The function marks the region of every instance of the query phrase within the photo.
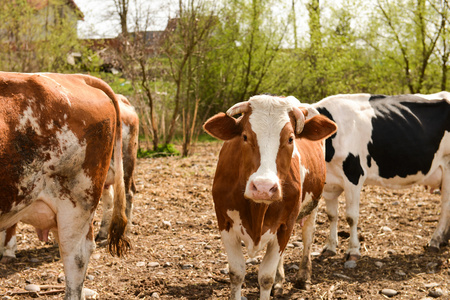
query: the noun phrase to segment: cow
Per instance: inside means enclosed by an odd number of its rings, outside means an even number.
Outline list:
[[[0,72],[0,163],[3,170],[0,174],[0,230],[4,230],[21,220],[34,226],[41,237],[46,238],[50,230],[57,232],[60,253],[66,278],[65,299],[84,299],[83,284],[89,258],[95,247],[92,220],[102,192],[112,155],[114,155],[114,206],[109,234],[109,250],[111,254],[123,255],[130,247],[129,241],[124,234],[127,222],[125,214],[125,198],[121,149],[121,125],[119,104],[116,96],[110,87],[100,79],[88,75],[40,73],[32,74]]]
[[[125,189],[126,199],[126,216],[129,224],[131,226],[133,202],[133,197],[136,192],[136,187],[134,179],[134,172],[137,158],[139,129],[139,119],[134,108],[125,96],[121,95],[117,95],[119,99],[119,103],[122,125],[122,137],[123,169]],[[103,208],[103,215],[99,231],[96,237],[97,242],[98,241],[106,240],[110,223],[113,205],[114,185],[105,185],[101,199]],[[113,176],[113,172],[108,172],[108,176]],[[113,161],[109,171],[113,170]]]
[[[337,126],[326,117],[319,115],[305,121],[306,109],[299,109],[300,102],[292,96],[286,98],[264,95],[252,96],[248,101],[237,103],[225,113],[220,113],[207,120],[204,125],[204,130],[212,136],[225,141],[220,152],[212,188],[212,193],[219,230],[228,258],[231,287],[231,299],[241,299],[241,288],[245,275],[245,262],[241,246],[241,240],[246,244],[249,256],[253,257],[267,246],[266,253],[260,265],[258,280],[260,287],[260,299],[268,299],[273,285],[275,294],[282,294],[282,285],[284,280],[283,255],[297,217],[304,226],[302,232],[304,247],[298,278],[297,285],[309,290],[311,275],[311,265],[310,250],[313,240],[318,203],[325,180],[324,139],[335,132]],[[236,120],[233,116],[240,113],[244,114]]]
[[[133,107],[125,96],[118,94],[120,113],[122,124],[122,141],[123,167],[126,201],[126,216],[129,224],[131,224],[133,198],[136,188],[133,176],[137,157],[139,123],[139,119]],[[101,243],[107,242],[108,230],[111,219],[113,206],[114,168],[114,160],[111,160],[111,164],[108,173],[108,184],[105,185],[101,198],[103,213],[100,228],[95,240]],[[16,231],[17,225],[16,223],[4,231],[0,232],[0,263],[11,263],[16,257],[15,253],[17,249]],[[38,231],[38,236],[41,241],[48,242],[48,235],[43,235]],[[52,233],[56,236],[56,231]]]
[[[357,233],[359,213],[360,192],[364,184],[376,185],[396,189],[409,187],[415,184],[427,185],[433,188],[441,188],[442,192],[440,220],[427,248],[431,251],[438,251],[440,246],[447,243],[450,235],[450,164],[450,99],[436,98],[437,94],[428,99],[418,95],[400,95],[394,96],[363,94],[330,96],[312,105],[319,112],[337,123],[339,131],[326,140],[326,152],[327,178],[323,194],[330,223],[330,232],[322,253],[324,257],[335,255],[337,246],[338,196],[345,191],[346,207],[346,219],[350,229],[349,245],[346,254],[346,267],[355,267],[360,255],[360,245]]]

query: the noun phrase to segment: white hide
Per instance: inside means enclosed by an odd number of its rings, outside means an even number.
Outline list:
[[[58,213],[58,206],[69,204],[68,211],[71,211],[70,206],[73,208],[72,199],[68,199],[63,197],[65,193],[60,191],[69,188],[72,194],[84,199],[92,193],[92,180],[81,167],[85,159],[86,145],[80,142],[66,124],[61,130],[55,134],[58,144],[54,149],[47,150],[41,149],[39,150],[42,154],[30,164],[25,167],[17,187],[20,195],[25,191],[31,194],[26,198],[31,200],[38,199],[42,200],[48,207],[47,215],[51,215],[51,212]],[[23,219],[33,223],[34,203],[26,207],[25,200],[18,204],[12,206],[11,211],[15,213],[8,219],[2,222],[2,227],[6,228],[18,222]],[[76,173],[74,179],[70,181],[70,185],[65,187],[60,186],[60,182],[51,176],[59,172],[72,174]],[[33,190],[29,191],[29,186],[33,186]],[[45,157],[50,157],[49,160],[44,161]],[[40,204],[41,209],[43,211],[41,203]],[[30,223],[32,225],[40,225],[36,224]]]
[[[128,153],[128,148],[130,144],[130,137],[131,139],[130,132],[130,126],[122,122],[122,144],[123,146],[122,153]]]
[[[230,228],[230,233],[233,232],[236,238],[243,241],[248,251],[248,255],[251,257],[255,257],[259,251],[263,250],[267,244],[267,243],[276,238],[276,233],[272,233],[268,231],[262,235],[259,243],[255,245],[252,239],[248,233],[243,225],[238,211],[234,210],[227,210],[227,214],[233,221],[233,225],[231,229]]]
[[[19,119],[19,123],[16,129],[16,131],[22,131],[26,130],[28,123],[31,127],[36,133],[36,134],[40,135],[42,134],[40,129],[39,120],[34,116],[33,115],[33,110],[31,106],[32,103],[35,102],[35,99],[29,99],[27,102],[31,104],[23,111],[21,115],[22,115],[21,119]]]
[[[0,232],[0,256],[7,257],[16,257],[15,253],[17,249],[16,235],[13,235],[7,244],[5,246],[6,236],[6,232],[5,230]]]
[[[442,91],[437,93],[431,94],[414,94],[414,95],[430,100],[446,99],[446,100],[450,101],[450,93],[445,91]]]

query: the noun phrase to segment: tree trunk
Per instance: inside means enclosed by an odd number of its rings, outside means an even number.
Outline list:
[[[141,83],[147,97],[149,101],[150,117],[152,131],[153,137],[153,151],[156,151],[158,147],[159,141],[159,137],[157,121],[155,115],[154,103],[152,95],[150,89],[148,85],[147,76],[147,71],[145,67],[145,63],[142,58],[139,62],[141,67],[142,77],[142,81]]]

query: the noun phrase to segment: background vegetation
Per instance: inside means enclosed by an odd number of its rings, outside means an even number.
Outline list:
[[[224,2],[207,0],[180,0],[176,17],[170,22],[159,43],[150,47],[145,34],[138,34],[149,30],[152,20],[152,10],[136,1],[131,12],[129,0],[115,0],[115,16],[120,20],[121,30],[118,34],[119,45],[114,48],[114,60],[120,68],[118,74],[101,72],[104,62],[89,42],[78,39],[74,28],[61,13],[45,36],[37,32],[31,17],[35,12],[25,0],[0,1],[0,70],[27,72],[82,72],[100,76],[110,84],[116,92],[126,95],[136,107],[141,119],[142,147],[156,152],[177,139],[181,142],[183,155],[190,155],[192,143],[197,140],[202,131],[200,126],[208,117],[256,94],[265,93],[296,96],[300,101],[312,103],[332,94],[348,93],[398,94],[403,93],[430,93],[446,89],[448,82],[449,37],[448,0],[342,0],[338,8],[320,0],[292,0],[283,4],[274,0],[229,0]],[[76,63],[68,63],[67,54],[79,53]],[[307,17],[306,28],[300,26],[299,17]],[[52,0],[53,5],[64,5],[64,0]]]

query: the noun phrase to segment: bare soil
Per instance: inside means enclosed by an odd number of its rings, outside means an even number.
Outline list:
[[[227,299],[229,295],[229,278],[226,274],[227,260],[217,227],[211,192],[211,187],[221,142],[210,143],[202,143],[196,146],[194,155],[188,158],[172,157],[148,159],[139,159],[136,174],[138,193],[135,197],[133,225],[129,234],[134,248],[127,257],[121,259],[110,256],[104,247],[98,246],[91,258],[84,287],[97,291],[100,299]],[[294,266],[300,263],[301,247],[295,247],[301,239],[301,225],[296,225],[285,255],[286,279],[284,293],[281,299],[386,299],[379,291],[388,288],[399,292],[393,299],[421,299],[427,297],[432,290],[441,289],[444,294],[438,299],[449,299],[450,283],[450,254],[449,246],[434,254],[425,252],[424,247],[429,240],[437,224],[440,211],[440,195],[431,193],[421,186],[403,190],[389,190],[370,186],[363,188],[359,228],[362,247],[362,256],[355,269],[344,269],[344,256],[348,238],[348,229],[344,215],[345,204],[342,195],[340,200],[339,243],[339,255],[321,260],[318,256],[324,244],[329,227],[323,200],[319,212],[313,252],[314,256],[312,286],[310,292],[294,288],[296,271]],[[17,260],[7,265],[0,265],[0,298],[8,295],[13,299],[27,299],[38,296],[42,299],[60,299],[64,295],[56,289],[55,295],[15,294],[29,284],[62,286],[63,267],[56,246],[39,242],[32,227],[22,224],[19,228]],[[257,263],[248,265],[243,295],[248,299],[259,299],[257,276],[260,256]],[[99,226],[101,207],[96,216],[96,230]]]

